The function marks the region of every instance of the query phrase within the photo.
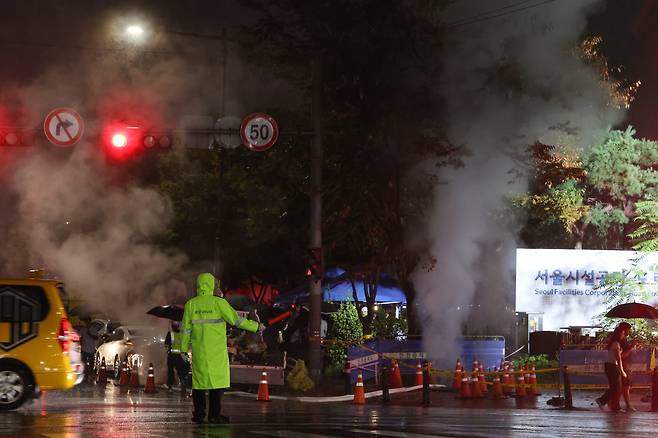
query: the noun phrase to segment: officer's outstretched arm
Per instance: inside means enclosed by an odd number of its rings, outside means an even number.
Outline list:
[[[186,303],[185,307],[180,332],[181,352],[186,353],[188,352],[189,344],[191,337],[192,330],[191,317],[191,312],[188,305]]]
[[[223,319],[229,324],[238,328],[244,330],[252,332],[257,332],[259,329],[259,323],[255,321],[240,317],[237,313],[227,301],[223,299],[220,299],[220,307]]]

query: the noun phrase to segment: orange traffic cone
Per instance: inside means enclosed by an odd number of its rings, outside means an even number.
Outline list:
[[[157,392],[155,386],[154,374],[153,365],[151,362],[149,365],[148,371],[147,378],[144,390],[145,393],[155,393]]]
[[[460,387],[460,393],[458,397],[464,399],[468,399],[472,398],[469,381],[469,379],[467,375],[462,368],[461,373],[462,379]]]
[[[139,381],[139,376],[138,369],[134,369],[130,376],[130,387],[133,388],[137,388],[140,386]]]
[[[126,364],[125,360],[122,364],[122,366],[119,381],[119,386],[127,386],[129,382],[129,371]]]
[[[353,404],[361,405],[365,404],[365,393],[364,389],[363,378],[361,369],[359,368],[357,376],[357,381],[355,386]]]
[[[270,401],[269,394],[269,387],[266,369],[264,367],[261,374],[261,379],[259,383],[258,395],[257,400],[260,401]]]
[[[473,398],[482,398],[483,396],[482,392],[481,391],[480,383],[478,380],[478,373],[479,372],[475,371],[471,373],[471,394]]]
[[[493,388],[492,395],[494,399],[500,399],[505,397],[503,390],[503,388],[501,382],[500,373],[499,373],[497,368],[494,368]]]
[[[393,360],[392,375],[390,381],[391,383],[390,388],[400,388],[403,386],[399,367],[397,361]]]
[[[509,375],[510,371],[509,365],[506,364],[504,367],[504,373],[502,382],[503,390],[505,395],[509,396],[513,394],[513,384],[511,380],[513,378]]]
[[[478,371],[479,367],[479,362],[476,360],[474,360],[472,364],[472,371]]]
[[[488,390],[484,373],[484,369],[483,369],[482,365],[480,365],[478,379],[480,387],[481,392],[483,396],[488,393]]]
[[[516,397],[525,397],[527,394],[525,387],[525,383],[523,373],[523,371],[519,371],[516,381],[517,381],[516,389],[515,394]]]
[[[530,380],[531,386],[531,395],[536,396],[542,395],[541,394],[540,390],[537,384],[537,380],[535,365],[533,364],[531,368]]]
[[[420,360],[418,360],[416,369],[415,378],[415,384],[416,386],[423,385],[423,373],[422,366]]]
[[[99,371],[98,369],[97,381],[97,385],[101,386],[105,386],[107,383],[107,373],[106,369],[105,358],[102,358],[102,359]]]
[[[524,371],[523,375],[525,384],[528,385],[530,384],[530,380],[529,365],[530,364],[526,363],[523,369]]]
[[[452,386],[455,391],[459,391],[461,388],[462,376],[461,372],[462,368],[462,365],[459,359],[458,359],[456,363],[455,373],[454,373]]]

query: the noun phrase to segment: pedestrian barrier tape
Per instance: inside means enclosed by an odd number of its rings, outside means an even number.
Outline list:
[[[379,357],[390,360],[395,360],[401,366],[415,371],[417,367],[417,363],[413,364],[408,363],[399,357],[399,353],[392,354],[383,353],[368,347],[359,343],[365,340],[372,339],[372,336],[364,336],[356,340],[348,341],[327,340],[323,338],[322,343],[325,344],[330,344],[348,347],[356,347],[373,354],[370,356],[366,356],[360,359],[365,362],[369,362]],[[455,371],[454,369],[445,370],[431,369],[430,372],[431,375],[446,375],[453,376]],[[548,368],[546,369],[539,369],[534,371],[535,374],[550,373],[560,371],[560,368]],[[503,371],[494,372],[492,371],[483,371],[481,374],[478,370],[478,374],[489,375],[503,374]],[[520,370],[513,373],[509,372],[507,373],[511,375],[524,374],[528,374],[530,370]],[[356,367],[350,367],[350,370],[360,367]]]
[[[351,401],[355,398],[353,394],[347,394],[349,395],[324,397],[298,397],[278,396],[270,395],[269,399],[277,400],[292,401],[296,401],[310,403],[323,403],[338,402]],[[417,386],[389,389],[389,394],[394,394],[415,391],[423,388],[422,384]],[[230,391],[223,394],[227,396],[232,395],[242,397],[255,399],[257,398],[257,394],[240,391]],[[382,396],[383,391],[381,390],[374,391],[365,393],[365,399]]]
[[[399,353],[389,354],[380,352],[361,344],[364,340],[372,339],[372,336],[364,336],[358,339],[350,341],[322,340],[323,344],[334,345],[348,347],[356,347],[373,354],[359,359],[366,362],[379,358],[391,360],[396,360],[399,366],[415,370],[417,369],[417,363],[411,364],[400,358]],[[566,371],[569,375],[582,376],[599,376],[604,375],[603,366],[602,362],[597,364],[577,365],[579,364],[568,365]],[[530,374],[563,373],[563,368],[545,368],[545,369],[505,371],[503,370],[495,371],[477,371],[478,375],[492,376],[496,375],[501,376],[505,374],[510,376]],[[599,384],[577,384],[571,383],[571,389],[602,389],[607,388],[607,385]],[[453,377],[455,373],[455,369],[430,369],[429,374],[449,377]],[[649,375],[653,371],[644,369],[644,364],[633,364],[637,367],[632,368],[632,373],[636,375]],[[535,383],[534,386],[541,388],[551,388],[562,387],[564,383]],[[650,388],[650,385],[633,385],[634,389]],[[529,388],[534,384],[523,384],[524,387]],[[492,386],[493,382],[486,382],[480,382]],[[464,370],[464,373],[469,374],[473,372]],[[366,394],[366,398],[375,396]],[[350,367],[350,370],[360,367]],[[346,400],[351,400],[351,394]],[[397,391],[397,389],[392,389],[389,391]],[[375,393],[379,392],[381,396],[381,391],[375,391]]]

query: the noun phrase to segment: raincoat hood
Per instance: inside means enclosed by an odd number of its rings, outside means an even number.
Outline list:
[[[215,286],[215,279],[213,275],[209,273],[201,273],[197,278],[197,296],[212,296],[214,292]]]

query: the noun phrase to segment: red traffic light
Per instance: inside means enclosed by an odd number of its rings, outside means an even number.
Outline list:
[[[162,133],[146,132],[141,126],[129,125],[124,122],[115,122],[107,125],[104,129],[101,138],[105,152],[108,158],[115,161],[121,161],[136,157],[145,153],[145,151],[156,149],[169,149],[173,143],[171,135]]]
[[[306,275],[311,278],[315,282],[320,281],[323,277],[322,248],[316,247],[312,248],[309,248],[307,256],[306,271]]]
[[[126,135],[121,132],[119,132],[112,135],[111,142],[112,146],[116,148],[122,148],[126,147],[128,143],[128,139]]]
[[[131,126],[121,123],[113,123],[108,125],[103,129],[102,136],[102,141],[105,152],[108,159],[116,161],[123,161],[132,157],[140,151],[139,139],[141,138],[141,128],[135,126]]]

